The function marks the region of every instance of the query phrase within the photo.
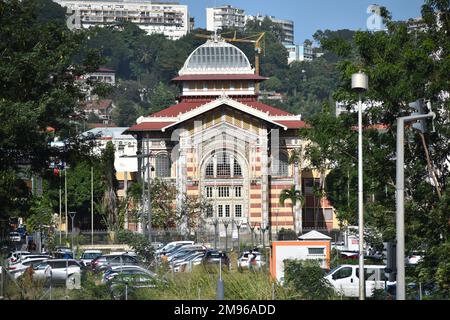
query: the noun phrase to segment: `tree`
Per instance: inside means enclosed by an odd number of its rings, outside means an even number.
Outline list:
[[[174,92],[170,90],[167,86],[160,82],[153,90],[150,95],[149,100],[150,109],[151,113],[154,113],[164,109],[174,104],[175,102],[175,96]]]
[[[270,78],[263,83],[263,88],[268,91],[278,91],[282,88],[283,84],[280,79],[275,76],[274,76]]]
[[[13,214],[25,215],[29,206],[30,195],[19,177],[19,173],[25,166],[32,174],[47,169],[51,158],[55,156],[55,150],[50,147],[48,142],[53,137],[51,127],[64,139],[72,138],[76,128],[70,121],[81,95],[76,85],[75,79],[86,72],[96,70],[101,59],[93,51],[87,50],[85,55],[79,57],[78,63],[74,63],[75,56],[84,45],[87,33],[83,31],[75,33],[69,31],[65,24],[64,10],[49,0],[0,1],[0,38],[9,40],[0,42],[0,49],[2,56],[0,63],[0,120],[2,124],[0,131],[0,217],[5,218]],[[70,143],[66,152],[69,159],[72,152],[77,152],[78,144]]]
[[[405,152],[405,205],[406,251],[425,250],[425,257],[414,273],[410,274],[417,282],[430,280],[436,284],[436,291],[442,296],[448,296],[449,288],[444,284],[448,279],[448,269],[449,253],[441,251],[449,244],[449,191],[446,187],[449,175],[448,158],[448,143],[450,136],[448,121],[450,114],[449,100],[443,92],[450,87],[448,58],[450,51],[449,25],[450,0],[427,0],[422,8],[422,29],[408,29],[407,23],[393,21],[386,8],[382,8],[382,14],[387,30],[378,32],[356,32],[351,42],[337,38],[323,44],[329,50],[340,56],[341,60],[338,64],[339,76],[339,85],[334,95],[335,100],[347,102],[349,106],[354,105],[357,98],[350,85],[351,74],[361,69],[369,75],[370,88],[365,97],[368,102],[378,101],[382,103],[374,105],[365,112],[363,122],[366,129],[364,133],[364,186],[366,195],[365,208],[366,227],[372,227],[383,235],[384,240],[390,240],[394,235],[393,231],[395,207],[395,161],[390,160],[395,158],[396,132],[396,118],[410,114],[408,103],[420,98],[430,99],[436,113],[434,123],[435,131],[427,133],[425,147],[420,135],[413,131],[408,131]],[[356,189],[355,168],[355,157],[357,148],[355,127],[357,115],[347,114],[332,122],[337,123],[319,135],[325,126],[313,127],[318,123],[326,123],[330,117],[325,112],[311,125],[315,134],[310,136],[311,140],[322,148],[333,165],[327,179],[328,194],[334,195],[331,202],[339,212],[348,211],[353,202],[338,196],[339,188],[348,183],[350,191]],[[437,168],[437,181],[442,191],[441,196],[437,193],[428,169],[425,148],[428,148],[433,167]],[[340,217],[350,220],[350,213]],[[373,126],[383,124],[382,129]]]
[[[334,298],[334,290],[331,284],[324,277],[324,272],[321,268],[318,261],[314,260],[285,260],[284,263],[285,281],[286,285],[292,288],[298,294],[299,299],[308,300],[328,300]]]
[[[294,211],[294,207],[296,206],[297,202],[299,202],[301,207],[304,200],[304,198],[300,190],[296,190],[296,188],[294,184],[290,189],[283,189],[280,194],[279,199],[280,204],[284,206],[286,201],[289,200],[291,204],[292,215],[293,219],[293,224],[295,228],[296,225],[296,219]]]
[[[206,212],[209,206],[211,205],[209,200],[201,196],[193,196],[185,194],[182,197],[182,202],[181,207],[178,208],[178,220],[184,222],[186,226],[188,235],[190,235],[193,229],[197,235],[200,228],[205,225],[206,221]]]
[[[134,104],[128,100],[121,100],[116,104],[116,108],[114,108],[112,115],[113,122],[120,127],[127,127],[133,125],[138,117],[138,112]]]
[[[116,176],[116,172],[114,166],[114,155],[115,149],[113,144],[109,141],[107,144],[105,149],[102,154],[101,159],[103,170],[103,174],[102,176],[105,187],[101,205],[101,210],[104,217],[105,223],[110,231],[116,230],[122,228],[118,223],[118,203],[117,194],[118,182]]]

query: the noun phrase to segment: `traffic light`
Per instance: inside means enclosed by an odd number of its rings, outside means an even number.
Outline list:
[[[414,102],[410,103],[409,102],[409,107],[413,109],[412,115],[421,115],[428,114],[428,111],[425,105],[425,103],[424,99],[419,99]],[[417,130],[422,133],[426,133],[428,131],[427,128],[426,119],[420,119],[422,120],[418,120],[412,124],[413,129]]]
[[[397,268],[396,261],[396,242],[394,241],[390,241],[386,243],[384,243],[384,251],[386,258],[386,265],[385,272],[389,274],[389,281],[395,281],[396,279]]]

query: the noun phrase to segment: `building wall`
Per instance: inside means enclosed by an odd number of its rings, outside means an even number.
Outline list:
[[[282,228],[294,229],[291,205],[289,199],[283,207],[279,202],[280,193],[284,189],[290,189],[294,182],[294,164],[288,165],[287,175],[281,176],[270,172],[268,166],[264,161],[265,156],[270,159],[270,150],[264,147],[264,140],[271,128],[263,121],[230,107],[222,106],[185,122],[182,126],[175,128],[181,131],[180,148],[172,159],[170,179],[177,184],[177,188],[180,192],[184,191],[191,196],[204,196],[212,201],[216,217],[219,205],[229,204],[231,212],[229,219],[233,218],[234,205],[242,205],[242,218],[244,225],[260,225],[268,216],[268,221],[272,226],[272,232],[278,231]],[[235,152],[234,158],[241,166],[242,176],[237,178],[220,178],[212,179],[205,176],[205,169],[208,162],[212,158],[211,151],[216,150],[216,154],[221,152],[222,144],[229,153]],[[322,205],[327,209],[332,209],[326,198],[321,201],[313,197],[311,188],[306,189],[304,186],[314,174],[303,169],[301,187],[305,192],[306,201],[302,209],[304,227],[315,226],[314,222],[306,219],[305,212]],[[150,151],[155,154],[159,152],[171,154],[176,143],[168,138],[172,133],[167,132],[165,137],[153,136]],[[280,135],[282,152],[288,154],[305,143],[297,137],[295,132]],[[333,230],[333,221],[334,213],[325,220],[321,214],[318,225],[319,229]],[[221,185],[230,187],[230,197],[225,199],[217,197],[218,189]],[[242,197],[236,197],[232,191],[235,186],[242,186]],[[214,196],[210,199],[205,191],[207,187],[213,188]],[[156,166],[155,159],[151,159],[151,165]],[[219,138],[220,134],[225,134],[226,139]],[[267,198],[265,201],[265,190],[267,190]],[[151,175],[156,178],[156,171]],[[265,202],[267,207],[265,213]]]
[[[108,1],[58,0],[53,0],[58,4],[80,13],[81,25],[84,29],[93,26],[103,26],[112,25],[122,21],[130,21],[137,24],[138,26],[149,34],[155,33],[159,33],[163,34],[170,39],[176,40],[187,34],[190,30],[191,24],[187,5],[183,5],[168,3],[155,3],[152,1],[128,1],[112,0]]]
[[[243,29],[245,26],[245,15],[244,10],[230,6],[222,6],[220,7],[210,8],[206,8],[206,27],[208,31],[216,31],[225,28],[230,28]]]

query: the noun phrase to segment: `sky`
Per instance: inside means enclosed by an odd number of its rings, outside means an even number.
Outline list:
[[[367,13],[367,8],[372,4],[376,4],[387,7],[395,20],[405,20],[412,18],[420,17],[421,7],[425,0],[177,0],[182,4],[187,4],[189,7],[190,15],[195,18],[195,27],[205,28],[206,24],[206,8],[228,4],[245,10],[247,14],[255,15],[259,13],[261,14],[274,16],[281,19],[288,19],[294,21],[295,31],[295,44],[302,44],[305,39],[309,39],[313,40],[312,35],[318,30],[336,30],[340,29],[367,30],[367,21],[371,14]]]

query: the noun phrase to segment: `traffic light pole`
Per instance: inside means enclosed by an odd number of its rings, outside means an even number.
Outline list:
[[[396,295],[398,300],[405,300],[406,296],[405,283],[405,240],[404,217],[404,129],[405,123],[430,118],[434,118],[436,114],[432,113],[421,115],[415,115],[397,118],[397,150],[396,173],[396,231],[397,245],[396,250],[397,270]]]

